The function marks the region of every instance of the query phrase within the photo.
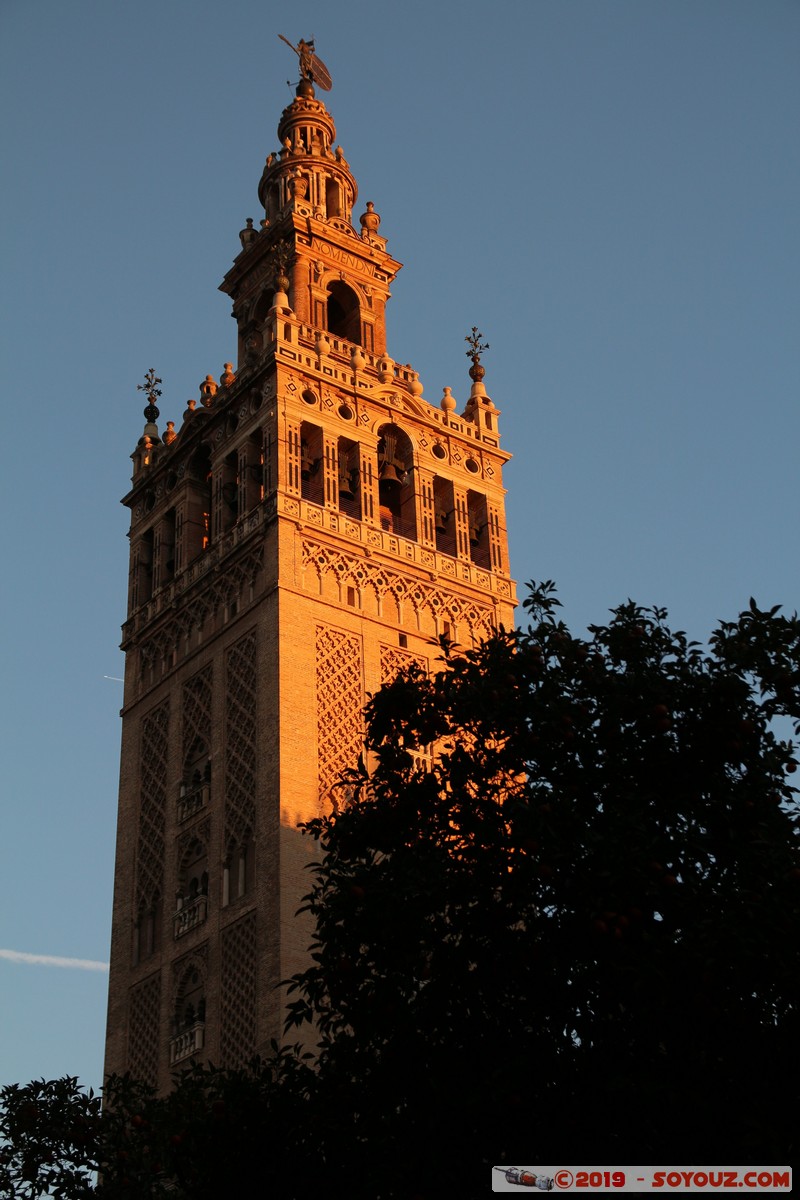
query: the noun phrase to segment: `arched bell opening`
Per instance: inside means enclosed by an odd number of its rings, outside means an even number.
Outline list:
[[[338,506],[340,511],[356,519],[362,519],[362,511],[360,477],[360,452],[358,443],[340,436],[337,447],[338,463]]]
[[[280,211],[281,205],[279,184],[276,179],[269,187],[265,199],[265,214],[268,221],[272,222]]]
[[[486,569],[491,569],[491,553],[490,549],[488,511],[487,501],[484,495],[470,490],[467,495],[468,503],[468,517],[470,552],[470,558],[476,565]]]
[[[326,213],[329,218],[343,216],[342,206],[341,189],[338,181],[329,177],[325,183],[325,193]]]
[[[249,512],[265,498],[265,456],[263,431],[259,429],[250,434],[246,442],[239,452],[239,506],[240,514]]]
[[[188,474],[190,483],[188,510],[186,528],[186,561],[189,562],[207,549],[211,539],[212,517],[212,475],[210,449],[203,445],[190,460]]]
[[[379,431],[379,440],[377,449],[380,521],[382,529],[413,540],[417,538],[415,502],[413,447],[408,435],[396,425],[383,425]]]
[[[156,565],[158,578],[154,582],[155,587],[160,587],[172,581],[175,575],[176,551],[176,535],[177,517],[176,510],[172,508],[166,512],[158,527],[158,554]]]
[[[219,520],[219,532],[224,533],[233,527],[239,515],[239,463],[237,451],[232,451],[225,457],[218,472],[216,494],[216,509]]]
[[[358,298],[354,291],[339,279],[329,284],[327,303],[327,329],[333,336],[342,338],[358,345],[362,345],[360,308]]]
[[[436,547],[439,552],[453,556],[457,556],[456,520],[453,482],[435,476],[433,485],[434,499],[434,519]]]
[[[324,504],[324,480],[325,474],[323,460],[324,450],[322,429],[307,422],[302,422],[300,430],[301,452],[300,458],[301,494],[303,499],[319,505]]]
[[[136,546],[132,559],[130,598],[130,610],[150,601],[153,589],[154,528],[150,528],[143,533]]]
[[[252,321],[257,328],[262,327],[274,302],[274,288],[265,288],[260,295],[252,311]]]

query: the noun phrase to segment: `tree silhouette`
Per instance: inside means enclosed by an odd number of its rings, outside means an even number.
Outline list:
[[[320,850],[307,905],[317,925],[310,966],[291,981],[289,1030],[311,1021],[320,1041],[313,1063],[287,1048],[241,1072],[195,1067],[162,1099],[130,1080],[110,1080],[105,1110],[70,1079],[2,1091],[0,1188],[11,1197],[34,1197],[43,1183],[65,1200],[89,1197],[263,1195],[297,1200],[325,1188],[359,1200],[478,1194],[496,1163],[788,1162],[796,1145],[800,883],[794,743],[800,724],[800,621],[751,603],[737,621],[720,624],[705,648],[668,628],[665,611],[625,604],[579,639],[560,620],[552,584],[542,584],[526,602],[532,624],[463,651],[443,641],[439,669],[429,675],[412,665],[369,701],[365,758],[343,779],[337,810],[307,825]]]
[[[320,1080],[336,1083],[342,1140],[375,1175],[389,1135],[400,1147],[407,1195],[427,1179],[444,1188],[453,1162],[637,1161],[784,1160],[796,1138],[789,1067],[798,1050],[800,867],[793,788],[794,750],[772,718],[800,718],[800,623],[751,604],[736,622],[720,625],[706,650],[667,628],[665,611],[625,604],[582,640],[560,622],[552,584],[544,584],[525,601],[533,624],[465,652],[446,646],[442,669],[429,678],[413,667],[374,697],[367,710],[368,758],[347,780],[347,803],[310,826],[323,851],[308,905],[318,928],[312,966],[295,980],[294,1021],[315,1020],[321,1033]],[[432,767],[419,759],[421,747],[436,746]]]

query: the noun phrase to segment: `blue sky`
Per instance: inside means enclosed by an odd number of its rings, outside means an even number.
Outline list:
[[[0,9],[3,273],[0,351],[4,389],[2,656],[3,803],[0,842],[0,1083],[70,1073],[95,1086],[101,1081],[106,976],[85,964],[106,961],[109,940],[121,697],[119,639],[127,588],[126,512],[120,505],[143,420],[137,385],[151,365],[163,379],[162,420],[179,419],[188,398],[235,353],[234,325],[218,285],[236,253],[245,216],[260,217],[255,189],[297,69],[278,35],[313,37],[335,80],[327,101],[364,202],[374,200],[391,253],[405,263],[387,313],[389,353],[417,370],[433,404],[450,385],[461,406],[469,393],[464,335],[476,324],[488,340],[486,387],[500,411],[502,444],[516,456],[506,471],[511,560],[516,579],[556,579],[569,623],[580,630],[626,598],[668,606],[675,624],[701,638],[755,595],[762,605],[797,606],[800,276],[798,222],[800,210],[800,4],[792,0],[515,0],[496,3],[311,3],[293,8],[254,0],[73,0],[6,0]],[[82,960],[83,967],[8,957],[6,952]]]

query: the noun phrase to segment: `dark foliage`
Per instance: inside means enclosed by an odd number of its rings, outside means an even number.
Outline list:
[[[366,759],[344,782],[338,811],[309,825],[321,848],[308,905],[317,925],[310,967],[290,985],[290,1026],[313,1022],[321,1039],[314,1068],[291,1050],[241,1073],[196,1067],[167,1098],[157,1099],[131,1080],[111,1081],[104,1110],[71,1079],[3,1091],[0,1121],[6,1149],[0,1180],[10,1197],[34,1197],[49,1179],[54,1197],[85,1197],[272,1195],[288,1199],[327,1190],[365,1200],[479,1193],[487,1189],[490,1165],[505,1162],[788,1162],[796,1143],[800,897],[800,867],[791,726],[800,727],[800,621],[751,606],[736,622],[720,625],[705,649],[666,627],[666,613],[627,604],[579,640],[559,620],[551,584],[530,593],[531,628],[501,635],[467,653],[443,644],[442,668],[429,677],[413,667],[370,700]],[[86,1171],[99,1168],[104,1182],[95,1188]]]
[[[312,826],[323,852],[309,906],[318,926],[313,966],[297,979],[293,1018],[316,1020],[322,1037],[320,1073],[348,1095],[340,1138],[375,1177],[381,1157],[399,1145],[405,1194],[445,1187],[454,1163],[585,1161],[785,1161],[796,1138],[797,1085],[786,1066],[798,1057],[800,861],[791,775],[795,768],[792,746],[770,727],[773,717],[800,718],[800,623],[751,607],[712,636],[707,651],[668,629],[665,612],[625,604],[583,641],[559,622],[552,587],[544,584],[526,601],[533,625],[462,654],[447,647],[443,669],[429,679],[412,670],[375,696],[367,709],[369,761],[348,780],[350,802]],[[419,749],[436,745],[433,767],[420,762]]]
[[[317,1076],[298,1049],[274,1047],[270,1061],[254,1060],[247,1068],[233,1072],[199,1064],[177,1075],[174,1090],[165,1098],[129,1076],[108,1079],[101,1104],[98,1096],[79,1087],[74,1077],[7,1087],[0,1094],[0,1196],[28,1200],[47,1195],[63,1200],[97,1197],[106,1200],[218,1200],[226,1196],[303,1197],[312,1193],[296,1185],[297,1153],[302,1155],[310,1134],[307,1128],[308,1096]]]

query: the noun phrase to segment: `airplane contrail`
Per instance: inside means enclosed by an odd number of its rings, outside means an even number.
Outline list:
[[[109,964],[105,962],[75,958],[35,954],[7,949],[0,949],[0,958],[15,962],[94,971],[105,971],[109,970]]]
[[[124,678],[116,677],[105,675],[102,677],[107,680],[115,681],[120,682],[124,682]]]

